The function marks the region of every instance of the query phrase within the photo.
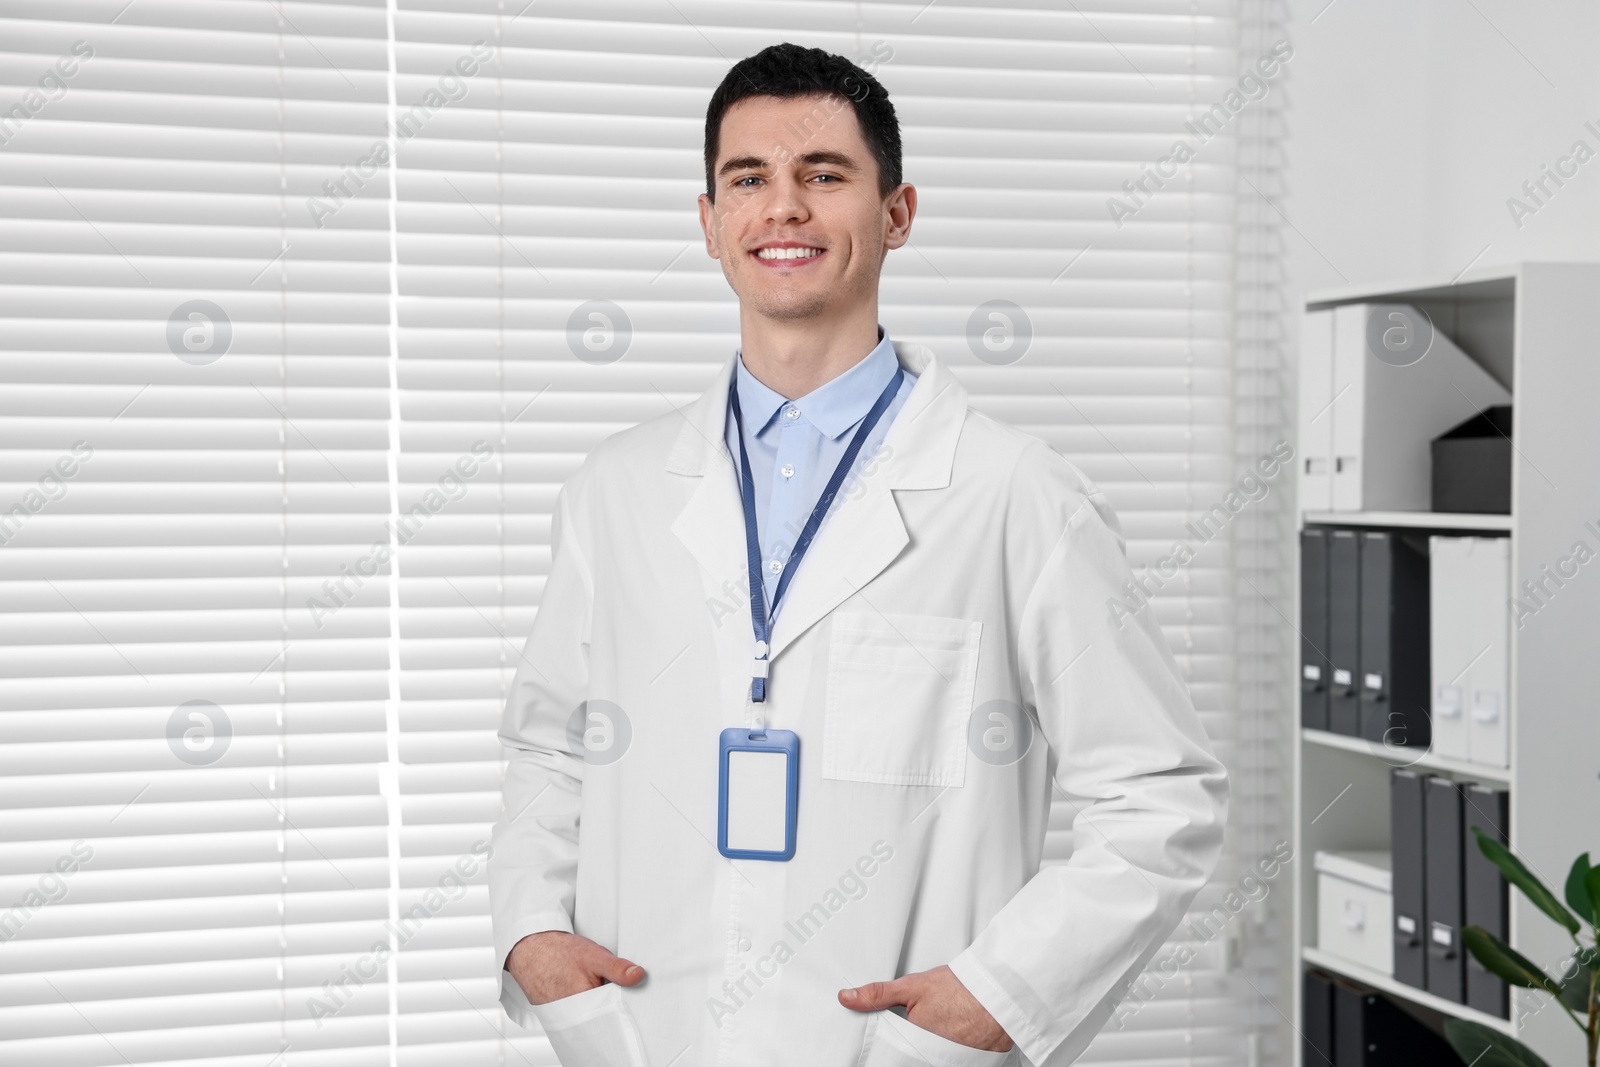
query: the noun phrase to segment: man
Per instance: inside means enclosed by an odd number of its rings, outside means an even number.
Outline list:
[[[1103,608],[1130,577],[1114,518],[1100,491],[1042,442],[968,410],[964,389],[928,351],[892,343],[877,324],[879,274],[887,253],[908,241],[918,194],[902,180],[899,126],[882,85],[843,58],[785,43],[736,64],[713,96],[706,124],[707,193],[699,199],[706,246],[740,300],[741,348],[699,400],[603,442],[562,490],[555,510],[553,563],[500,732],[511,753],[490,878],[497,956],[504,964],[502,1004],[516,1022],[544,1027],[564,1065],[708,1065],[1067,1064],[1083,1050],[1213,869],[1225,820],[1226,782],[1151,612],[1117,624]],[[1076,808],[1070,863],[1039,869],[1053,792]]]

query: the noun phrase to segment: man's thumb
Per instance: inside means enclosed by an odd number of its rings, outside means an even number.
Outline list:
[[[851,989],[840,990],[839,997],[841,1004],[848,1008],[859,1011],[879,1011],[893,1005],[902,1005],[906,1003],[906,992],[902,987],[903,978],[887,982],[875,982]]]
[[[596,962],[595,971],[597,976],[618,985],[631,986],[643,980],[645,973],[642,967],[628,960],[618,957],[607,952],[605,956]]]

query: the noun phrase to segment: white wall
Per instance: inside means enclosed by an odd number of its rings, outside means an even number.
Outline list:
[[[1583,127],[1587,120],[1600,132],[1600,6],[1589,0],[1403,0],[1290,0],[1288,32],[1296,50],[1286,85],[1286,169],[1279,206],[1287,220],[1288,308],[1298,308],[1306,290],[1400,279],[1451,277],[1475,260],[1478,266],[1528,259],[1600,259],[1600,134]],[[1597,154],[1518,227],[1505,203],[1547,164],[1553,166],[1580,138]]]

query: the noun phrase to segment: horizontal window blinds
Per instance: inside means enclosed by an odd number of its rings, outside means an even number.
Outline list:
[[[1136,569],[1156,564],[1242,473],[1235,434],[1236,149],[1225,128],[1159,188],[1124,189],[1171,150],[1186,121],[1223,98],[1242,66],[1236,3],[886,3],[576,0],[352,3],[0,1],[0,101],[21,100],[27,117],[0,125],[0,502],[22,505],[1,546],[0,897],[41,902],[0,945],[0,1063],[276,1062],[297,1065],[550,1063],[549,1046],[501,1017],[480,855],[499,806],[498,718],[549,564],[550,511],[559,485],[605,436],[691,400],[737,344],[737,308],[694,224],[704,104],[731,61],[785,39],[855,56],[891,89],[922,204],[911,246],[889,257],[880,319],[897,339],[929,345],[955,369],[980,408],[1044,438],[1096,478],[1119,511]],[[1196,957],[1098,1040],[1085,1062],[1238,1063],[1257,1009],[1229,980],[1228,938],[1179,933]],[[1210,730],[1231,765],[1238,736],[1232,531],[1223,529],[1144,606],[1165,625]],[[1050,856],[1065,859],[1072,808],[1053,813]]]
[[[10,519],[0,553],[0,662],[0,903],[18,902],[0,948],[0,1062],[24,1065],[266,1061],[287,1049],[290,1063],[387,1063],[391,1012],[387,969],[369,976],[340,1010],[320,1020],[306,1006],[355,954],[383,938],[394,908],[424,876],[396,864],[384,769],[394,725],[388,577],[375,572],[341,611],[310,611],[384,533],[393,495],[388,225],[312,228],[302,201],[385,133],[388,107],[387,29],[381,4],[141,3],[71,2],[0,4],[4,118],[0,116],[0,436],[0,501]]]

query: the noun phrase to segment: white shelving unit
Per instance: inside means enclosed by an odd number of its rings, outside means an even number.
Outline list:
[[[1600,264],[1523,263],[1454,280],[1376,287],[1350,287],[1313,295],[1306,310],[1369,302],[1412,303],[1513,394],[1512,512],[1509,516],[1390,512],[1305,512],[1298,523],[1509,534],[1513,591],[1543,580],[1552,592],[1512,626],[1509,705],[1510,767],[1496,768],[1425,754],[1420,758],[1362,740],[1299,727],[1298,644],[1289,684],[1297,699],[1292,729],[1293,862],[1293,1064],[1302,1067],[1300,971],[1307,965],[1338,973],[1429,1011],[1475,1020],[1524,1041],[1552,1064],[1582,1062],[1581,1035],[1545,995],[1513,989],[1509,1021],[1425,993],[1316,948],[1316,876],[1311,859],[1317,850],[1383,850],[1389,847],[1389,775],[1397,765],[1509,789],[1511,846],[1558,895],[1576,853],[1600,853],[1600,832],[1591,814],[1600,810],[1600,558],[1556,587],[1544,578],[1581,541],[1600,554]],[[1570,945],[1565,933],[1512,890],[1509,941],[1525,955],[1552,969],[1566,959]],[[1291,619],[1299,619],[1298,586],[1294,582]]]

